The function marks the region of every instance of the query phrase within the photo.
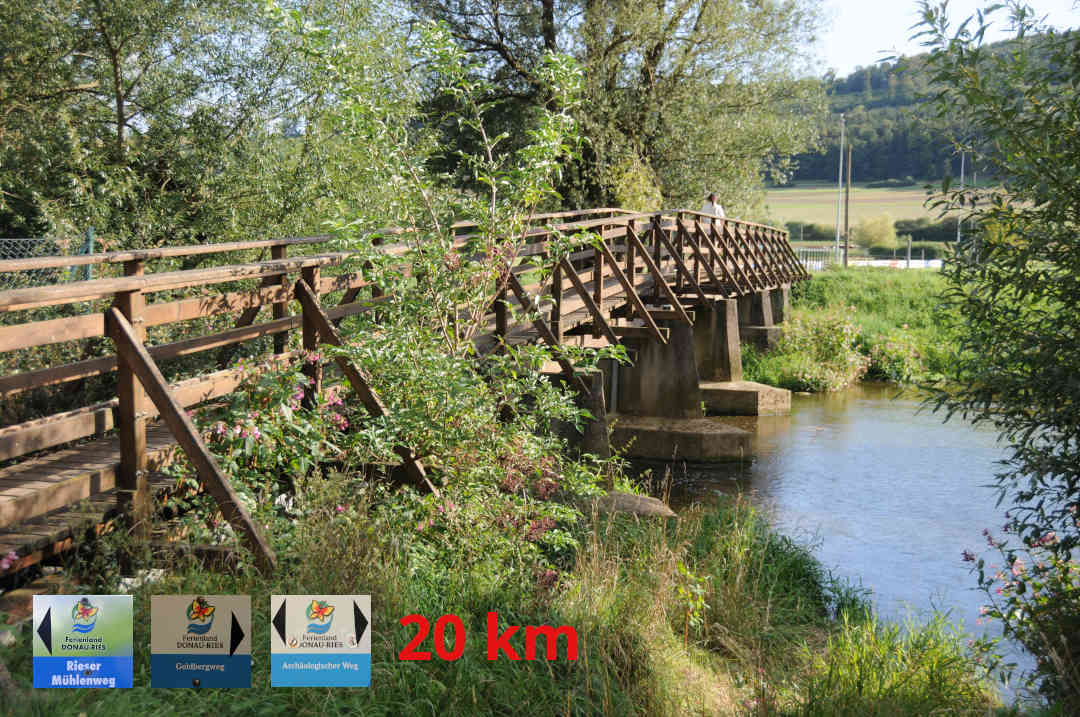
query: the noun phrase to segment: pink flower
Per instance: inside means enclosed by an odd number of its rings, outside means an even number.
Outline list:
[[[19,561],[19,555],[14,551],[9,551],[0,561],[0,570],[6,571]]]
[[[345,510],[345,506],[341,505],[337,505],[339,506],[336,506],[335,511],[340,514],[344,512]]]

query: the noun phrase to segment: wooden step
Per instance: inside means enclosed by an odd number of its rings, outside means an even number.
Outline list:
[[[117,495],[115,489],[93,495],[82,501],[0,529],[0,557],[14,551],[18,556],[18,560],[10,566],[7,572],[20,570],[57,555],[71,548],[79,541],[88,537],[101,534],[111,529],[111,522],[119,513],[117,506]],[[174,479],[161,473],[152,473],[150,479],[150,491],[157,496],[165,496],[175,487]]]
[[[0,529],[42,515],[115,488],[120,457],[119,439],[115,437],[88,443],[29,460],[0,470]],[[155,424],[147,428],[147,454],[149,470],[156,471],[172,459],[176,444],[165,425]]]

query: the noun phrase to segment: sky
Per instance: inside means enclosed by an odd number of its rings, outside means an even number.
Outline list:
[[[858,66],[869,66],[887,56],[898,53],[913,55],[923,51],[918,42],[908,40],[914,31],[910,29],[918,20],[918,3],[914,0],[824,0],[825,28],[818,46],[821,74],[831,68],[840,76],[850,74]],[[1070,0],[1029,0],[1037,15],[1046,17],[1049,24],[1060,29],[1080,27],[1080,4]],[[949,5],[950,20],[955,24],[973,14],[976,9],[991,4],[986,0],[950,0]],[[1008,10],[1000,10],[993,15],[995,26],[1004,30],[1008,17]],[[988,40],[1001,39],[1003,32],[997,37],[988,32]]]

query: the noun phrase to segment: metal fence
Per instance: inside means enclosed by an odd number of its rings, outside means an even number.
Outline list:
[[[17,259],[53,256],[62,256],[85,255],[94,253],[95,236],[91,227],[81,237],[73,239],[45,238],[0,238],[0,259]],[[24,271],[0,272],[0,289],[7,289],[32,286],[39,286],[93,278],[93,271],[91,265],[62,268],[35,269]]]
[[[820,271],[824,270],[828,267],[842,262],[842,250],[839,250],[835,247],[806,247],[794,246],[794,250],[799,260],[808,271]]]

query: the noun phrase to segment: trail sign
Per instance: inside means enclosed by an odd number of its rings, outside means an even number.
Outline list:
[[[273,595],[271,599],[271,686],[329,686],[370,687],[371,671],[371,638],[370,634],[371,606],[370,595]]]
[[[130,595],[33,595],[33,683],[35,688],[73,688],[77,687],[130,688],[133,682],[133,601]]]
[[[246,688],[251,687],[251,596],[155,595],[151,599],[151,687]]]

